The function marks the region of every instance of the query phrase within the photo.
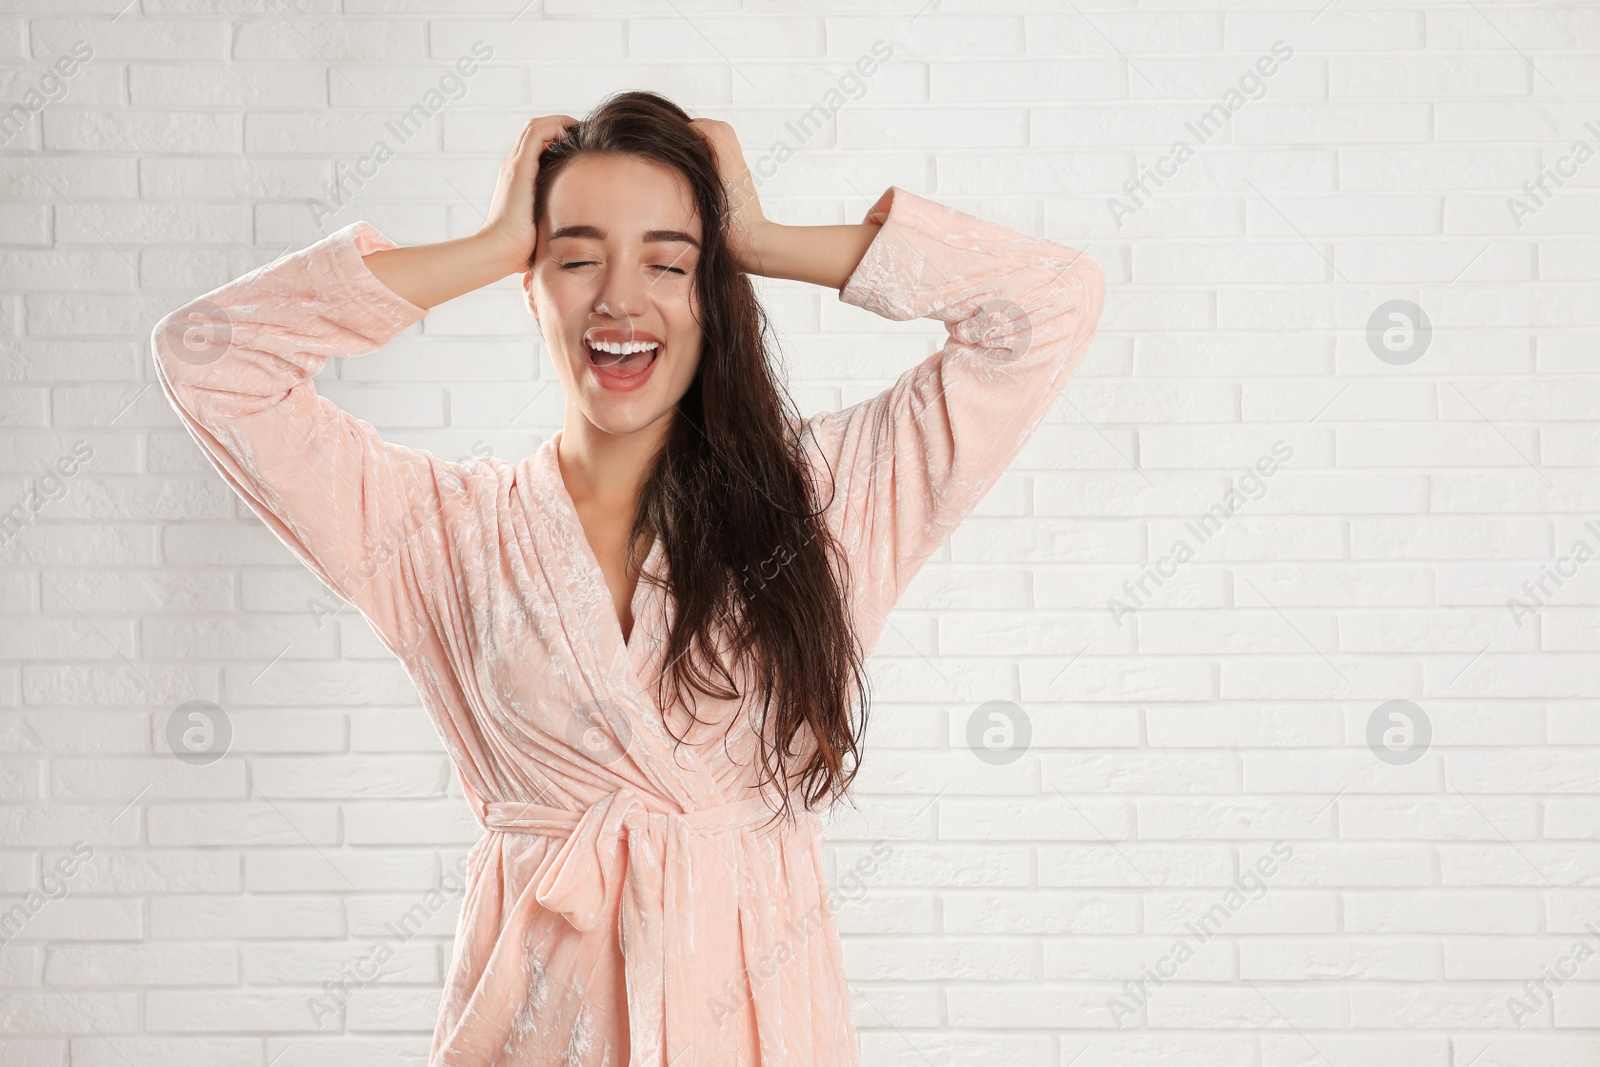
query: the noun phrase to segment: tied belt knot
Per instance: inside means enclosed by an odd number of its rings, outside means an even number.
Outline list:
[[[563,915],[580,932],[596,928],[616,888],[628,878],[630,866],[623,838],[637,835],[656,840],[656,860],[663,858],[668,840],[686,847],[690,838],[762,824],[775,819],[775,812],[761,796],[684,813],[665,813],[648,810],[640,793],[622,786],[582,812],[521,801],[490,801],[485,804],[484,826],[488,830],[565,839],[544,861],[534,889],[539,905]]]
[[[748,909],[743,896],[775,876],[763,865],[820,873],[821,818],[810,810],[798,811],[796,836],[779,835],[757,856],[741,831],[769,822],[782,825],[763,795],[695,811],[665,813],[648,809],[643,796],[624,785],[581,812],[516,801],[486,802],[483,821],[488,831],[543,836],[552,840],[527,886],[536,902],[581,931],[594,930],[617,901],[617,935],[625,981],[629,1043],[628,1067],[723,1067],[776,1057],[797,1038],[777,985],[752,986],[750,976],[797,946],[802,961],[826,949],[806,948],[802,942],[818,929],[810,921],[797,933],[763,901]],[[529,973],[521,967],[507,970],[500,980],[527,983]],[[500,989],[490,1000],[512,1002],[527,993]],[[837,1002],[847,1004],[847,994],[839,988]]]

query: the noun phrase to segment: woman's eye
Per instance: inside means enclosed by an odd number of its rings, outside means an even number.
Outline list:
[[[596,261],[574,261],[576,262],[561,264],[560,267],[564,270],[569,270],[578,267],[587,265],[591,265]],[[655,264],[655,268],[677,273],[685,276],[688,272],[682,269],[662,264]]]

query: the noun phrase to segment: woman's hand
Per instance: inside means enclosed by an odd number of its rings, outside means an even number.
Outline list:
[[[770,225],[761,208],[752,176],[745,162],[743,152],[732,126],[725,121],[697,117],[689,123],[710,143],[718,170],[726,189],[730,215],[726,222],[729,248],[739,269],[747,273],[764,274],[762,248]]]
[[[436,243],[375,251],[362,258],[378,281],[414,305],[427,309],[529,268],[537,237],[533,217],[533,188],[541,152],[578,120],[566,115],[552,115],[529,120],[511,154],[502,163],[488,218],[480,229],[469,236]]]
[[[498,180],[487,219],[477,234],[491,239],[496,249],[503,252],[513,272],[527,271],[535,249],[536,229],[533,217],[534,185],[540,156],[549,144],[563,136],[569,126],[579,121],[569,115],[549,115],[532,119],[525,125],[513,150],[500,165]]]

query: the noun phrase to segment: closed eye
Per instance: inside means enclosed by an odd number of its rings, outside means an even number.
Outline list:
[[[595,261],[578,261],[570,263],[562,264],[560,269],[569,270],[580,266],[589,265],[593,265]],[[682,269],[662,264],[651,265],[661,269],[685,275],[688,272]]]

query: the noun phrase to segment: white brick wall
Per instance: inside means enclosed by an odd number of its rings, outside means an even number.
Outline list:
[[[754,162],[781,136],[798,151],[761,185],[769,212],[786,223],[853,222],[889,183],[1091,251],[1111,285],[1093,353],[1024,454],[909,589],[872,665],[876,703],[858,802],[831,820],[830,856],[865,1062],[873,1067],[1508,1067],[1600,1064],[1600,562],[1577,567],[1520,626],[1505,605],[1576,544],[1597,545],[1600,160],[1591,160],[1520,226],[1506,202],[1579,142],[1600,151],[1600,7],[1543,0],[1265,3],[985,0],[917,0],[544,0],[311,0],[287,4],[21,0],[0,12],[0,105],[28,101],[0,158],[1,507],[11,508],[76,446],[90,457],[0,549],[0,902],[15,921],[0,949],[0,1063],[22,1067],[424,1065],[459,897],[411,928],[380,975],[330,1012],[311,1005],[461,861],[476,828],[406,675],[353,611],[342,611],[204,463],[156,388],[146,342],[152,323],[182,301],[361,217],[408,245],[474,230],[511,136],[529,114],[582,113],[611,89],[648,86],[736,127]],[[523,456],[559,424],[561,395],[510,280],[444,305],[379,356],[328,370],[323,391],[397,440],[451,455]],[[803,284],[762,282],[805,410],[838,407],[879,391],[943,337],[936,323],[888,324]],[[372,178],[350,181],[359,155],[480,39],[495,57]],[[195,698],[224,706],[234,731],[227,759],[196,767],[165,754],[172,709]],[[1419,302],[1436,331],[1421,359],[1395,366],[1368,347],[1368,317],[1393,298]],[[1368,748],[1368,720],[1391,699],[1419,704],[1433,729],[1422,758],[1397,766]],[[1012,763],[986,762],[968,744],[969,719],[989,700],[1025,708],[1032,740]],[[880,38],[896,55],[822,128],[798,144],[792,125]],[[1278,442],[1289,455],[1209,538],[1189,526]],[[1188,132],[1279,41],[1293,52],[1203,141]],[[1119,227],[1108,206],[1183,139],[1195,149]],[[1200,547],[1175,573],[1153,569],[1179,539]],[[81,42],[93,53],[58,84],[47,72]],[[345,203],[319,220],[307,204],[345,180]],[[1106,604],[1143,580],[1136,610],[1116,617]]]

